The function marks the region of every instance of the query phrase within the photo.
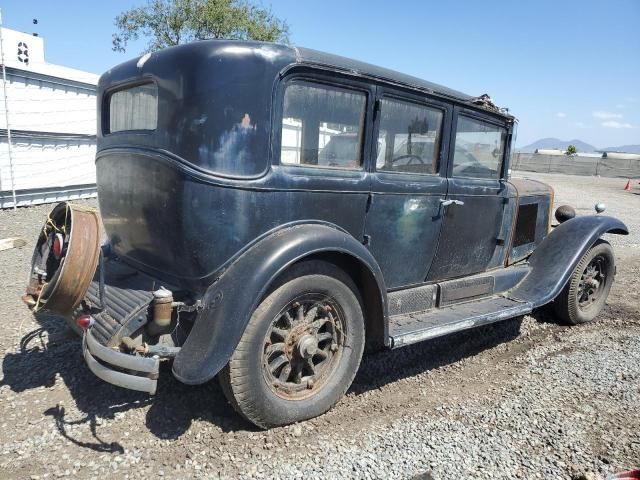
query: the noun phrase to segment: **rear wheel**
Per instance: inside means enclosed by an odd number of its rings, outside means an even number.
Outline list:
[[[360,362],[365,342],[364,321],[358,292],[350,277],[334,265],[324,262],[314,261],[301,263],[293,268],[279,284],[260,304],[252,316],[242,338],[228,364],[219,375],[221,386],[229,401],[240,414],[253,423],[263,428],[285,425],[317,416],[329,410],[344,394],[352,382]]]
[[[581,259],[564,289],[554,302],[554,310],[559,317],[566,322],[574,325],[588,322],[594,319],[603,309],[615,277],[615,259],[611,245],[603,240],[599,240]]]

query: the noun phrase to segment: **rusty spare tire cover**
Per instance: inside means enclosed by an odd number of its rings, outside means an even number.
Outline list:
[[[45,309],[68,317],[80,303],[85,295],[96,270],[100,251],[101,225],[99,215],[96,210],[67,203],[61,201],[51,212],[41,232],[33,254],[30,279],[31,295],[33,295],[33,284],[34,270],[38,262],[42,260],[42,252],[49,250],[42,247],[49,241],[49,233],[64,224],[66,236],[66,251],[54,272],[48,272],[48,278],[42,282],[41,290],[34,298],[33,310]]]

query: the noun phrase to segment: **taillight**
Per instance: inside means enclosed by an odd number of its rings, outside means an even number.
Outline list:
[[[95,322],[95,320],[92,315],[84,314],[78,317],[76,321],[77,325],[84,330],[86,330],[92,326]]]
[[[62,234],[58,233],[54,234],[52,249],[55,257],[55,258],[59,260],[62,255],[62,253],[64,242],[64,238]]]

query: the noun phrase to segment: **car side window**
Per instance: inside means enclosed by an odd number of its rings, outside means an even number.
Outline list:
[[[380,117],[376,163],[377,170],[386,171],[425,174],[437,174],[439,170],[439,161],[440,139],[442,130],[443,112],[437,109],[396,100],[382,99],[380,106]]]
[[[498,179],[500,176],[502,163],[504,155],[505,143],[507,133],[506,129],[480,120],[458,116],[453,164],[453,177],[481,178]]]
[[[335,168],[360,169],[362,164],[362,140],[364,128],[366,97],[364,93],[331,86],[301,82],[293,82],[286,86],[284,97],[280,162],[284,165],[299,165]]]

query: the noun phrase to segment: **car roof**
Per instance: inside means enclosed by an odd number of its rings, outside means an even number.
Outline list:
[[[474,99],[474,97],[438,84],[434,83],[409,75],[389,69],[364,62],[333,54],[302,47],[291,47],[295,49],[297,61],[300,63],[314,64],[336,68],[340,70],[407,86],[416,87],[427,92],[452,98],[463,102],[467,102]]]
[[[267,66],[266,74],[281,72],[297,65],[319,66],[331,70],[364,77],[446,98],[468,107],[485,111],[510,119],[515,118],[506,111],[496,106],[487,94],[476,97],[471,96],[453,89],[409,75],[379,66],[337,55],[307,48],[266,42],[215,39],[213,40],[202,40],[180,45],[155,52],[154,56],[170,58],[174,61],[178,56],[189,60],[189,65],[197,68],[208,63],[219,62],[225,58],[238,57],[251,58],[255,62],[261,62]],[[122,66],[129,64],[135,65],[147,56],[125,62]]]

